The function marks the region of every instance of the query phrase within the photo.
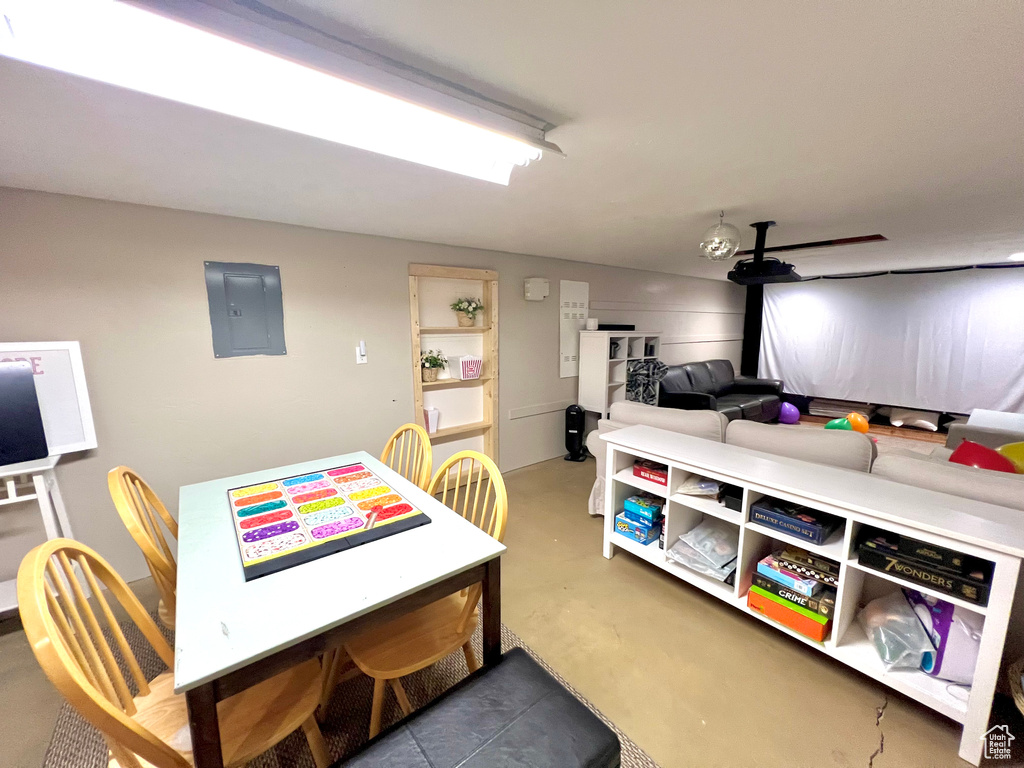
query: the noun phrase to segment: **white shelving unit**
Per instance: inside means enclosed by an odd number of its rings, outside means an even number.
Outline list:
[[[861,473],[784,458],[644,426],[634,426],[602,435],[608,443],[606,474],[604,556],[611,559],[616,549],[624,550],[716,597],[727,604],[952,719],[964,726],[958,755],[976,766],[980,761],[1021,561],[1024,556],[1024,531],[1017,511],[899,484]],[[946,682],[916,670],[886,671],[876,650],[854,617],[864,603],[902,587],[912,588],[947,601],[984,617],[979,658],[966,700]],[[820,644],[747,608],[747,594],[757,562],[781,543],[792,544],[835,560],[841,565],[835,613],[829,636]],[[984,607],[858,564],[856,543],[862,525],[876,527],[978,557],[995,564],[988,603]],[[614,516],[621,510],[624,499],[642,489],[666,498],[665,545],[670,545],[709,514],[735,525],[739,549],[735,585],[723,584],[669,560],[656,541],[644,546],[614,531]],[[749,521],[749,506],[766,495],[803,504],[843,518],[842,528],[822,545],[812,545],[786,533]],[[711,500],[677,493],[680,485],[691,472],[743,488],[739,513]],[[633,476],[632,463],[638,458],[653,460],[669,467],[667,488]]]
[[[634,360],[657,359],[660,353],[660,332],[640,331],[580,331],[578,404],[586,410],[598,413],[603,417],[607,416],[611,403],[626,400],[627,363]]]

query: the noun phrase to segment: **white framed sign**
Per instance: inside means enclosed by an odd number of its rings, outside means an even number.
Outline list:
[[[23,361],[31,364],[49,455],[53,456],[96,448],[97,442],[79,342],[72,341],[62,342],[0,343],[0,362]]]

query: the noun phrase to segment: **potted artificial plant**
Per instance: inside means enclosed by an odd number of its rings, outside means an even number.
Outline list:
[[[481,299],[465,298],[459,298],[449,306],[456,312],[459,327],[472,327],[475,323],[476,315],[484,309]]]
[[[421,370],[423,382],[433,382],[437,380],[439,371],[447,366],[447,360],[442,351],[428,350],[421,353]]]

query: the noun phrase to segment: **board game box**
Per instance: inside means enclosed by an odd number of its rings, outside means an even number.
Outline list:
[[[747,603],[750,609],[784,625],[817,642],[823,642],[831,629],[831,621],[796,607],[791,608],[782,604],[778,598],[762,591],[757,586],[752,586],[748,592]]]
[[[804,577],[813,579],[827,585],[834,586],[838,586],[838,575],[806,564],[795,558],[791,558],[786,555],[793,554],[787,550],[776,554],[775,557],[780,566],[790,572]]]
[[[626,517],[624,513],[619,513],[615,518],[615,528],[616,532],[640,543],[646,545],[660,536],[662,525],[661,521],[653,523],[646,522],[637,522]]]
[[[825,587],[820,582],[788,571],[780,565],[773,555],[768,555],[757,563],[756,572],[767,578],[775,581],[798,593],[811,597],[819,593]]]
[[[831,619],[834,613],[836,594],[835,590],[827,589],[823,590],[813,597],[806,596],[797,592],[774,580],[755,572],[751,576],[751,584],[766,592],[770,593],[813,612],[827,619]]]
[[[991,562],[953,550],[921,541],[889,531],[865,527],[859,537],[861,543],[872,542],[869,546],[893,555],[909,559],[966,577],[975,581],[990,582],[993,568]]]
[[[647,493],[642,492],[626,499],[623,504],[623,511],[629,519],[649,525],[657,522],[663,518],[664,500]]]
[[[668,476],[668,469],[666,465],[661,464],[648,460],[641,460],[639,459],[634,462],[633,469],[633,475],[660,485],[667,486]]]
[[[246,581],[430,523],[431,519],[363,464],[353,464],[228,490],[228,497]]]
[[[797,538],[819,545],[825,543],[831,535],[843,525],[843,519],[808,507],[794,503],[766,497],[753,504],[750,509],[750,521],[783,531]]]
[[[839,563],[832,560],[793,546],[786,546],[779,555],[779,559],[795,564],[807,566],[820,572],[838,578],[840,571]]]
[[[872,547],[872,541],[865,541],[858,549],[858,562],[866,567],[900,577],[906,581],[930,587],[946,594],[955,596],[979,605],[986,606],[988,602],[990,585],[928,564],[923,564],[898,552],[892,553]]]

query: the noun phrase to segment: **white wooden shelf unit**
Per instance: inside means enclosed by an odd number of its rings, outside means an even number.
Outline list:
[[[578,403],[585,410],[597,413],[607,418],[611,403],[626,400],[627,366],[630,361],[655,359],[659,358],[661,341],[660,332],[642,331],[580,331]]]
[[[497,460],[498,328],[498,275],[497,271],[418,264],[409,264],[409,279],[415,421],[425,428],[424,407],[436,407],[440,413],[439,427],[431,436],[435,466],[459,450],[472,449],[480,451]],[[420,367],[420,352],[428,349],[439,349],[447,355],[452,366],[456,356],[470,354],[479,355],[483,362],[481,375],[478,379],[463,380],[451,378],[449,370],[442,370],[437,382],[422,382]],[[482,298],[484,309],[477,317],[475,326],[459,327],[450,305],[455,299],[464,297]]]
[[[617,547],[638,557],[784,633],[963,725],[959,756],[976,766],[980,762],[1021,560],[1024,555],[1024,535],[1018,511],[896,483],[863,473],[785,458],[645,426],[634,426],[602,435],[608,443],[606,474],[604,556],[611,559]],[[911,588],[947,601],[984,617],[984,628],[972,687],[958,687],[916,670],[886,671],[875,649],[855,618],[864,603],[902,587]],[[840,574],[832,631],[823,643],[816,642],[747,608],[747,594],[757,562],[780,544],[792,544],[840,562]],[[987,606],[981,606],[858,564],[856,546],[861,527],[868,525],[973,555],[995,564]],[[725,520],[736,527],[739,551],[735,584],[728,585],[674,563],[656,541],[644,546],[614,531],[614,516],[638,489],[665,497],[665,547],[710,515]],[[796,502],[843,518],[845,524],[825,543],[817,546],[749,520],[749,507],[765,495]],[[710,500],[677,493],[679,485],[692,473],[741,487],[743,492],[740,512]],[[640,457],[669,466],[667,487],[632,476],[632,464]]]

